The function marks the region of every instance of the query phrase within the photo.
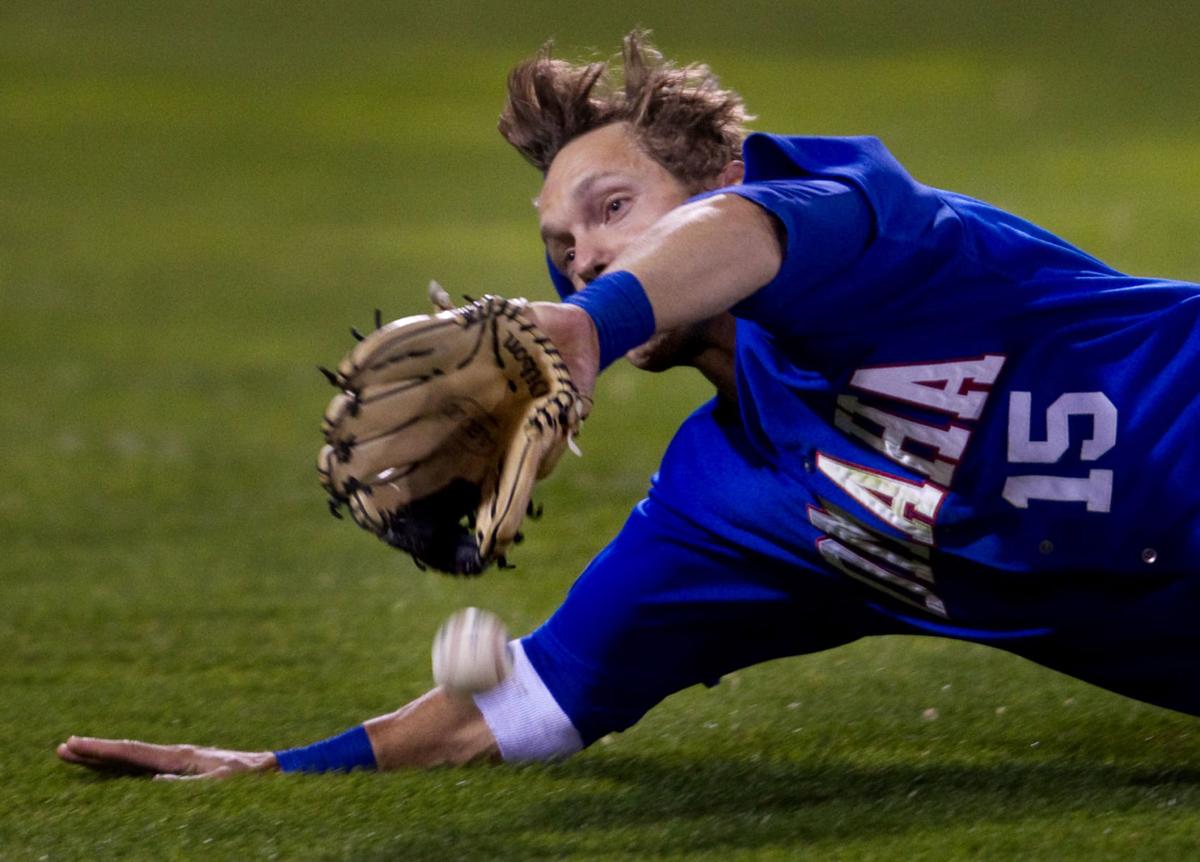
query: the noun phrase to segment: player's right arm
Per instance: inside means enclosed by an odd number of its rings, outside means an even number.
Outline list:
[[[479,708],[469,699],[453,696],[438,687],[394,712],[368,720],[363,725],[377,769],[418,768],[500,760],[500,749]],[[100,771],[148,775],[161,780],[226,778],[237,774],[280,771],[281,765],[275,751],[243,751],[188,745],[161,745],[137,741],[72,736],[55,750],[62,761]]]

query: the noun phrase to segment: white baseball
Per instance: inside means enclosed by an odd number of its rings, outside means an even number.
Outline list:
[[[506,678],[512,669],[512,658],[508,645],[508,631],[504,623],[495,613],[469,606],[456,612],[442,624],[434,638],[432,650],[432,668],[435,683],[457,693],[472,694],[489,690]]]

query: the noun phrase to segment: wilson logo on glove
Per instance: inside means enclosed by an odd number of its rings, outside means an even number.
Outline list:
[[[550,387],[543,376],[535,359],[516,337],[510,333],[504,341],[504,347],[521,366],[520,377],[525,382],[531,397],[542,397],[550,392]]]

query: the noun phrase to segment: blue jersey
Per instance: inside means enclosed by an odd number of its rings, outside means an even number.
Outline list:
[[[811,652],[879,633],[927,633],[991,643],[1104,687],[1199,715],[1200,586],[1200,286],[1124,275],[1038,227],[980,201],[921,185],[873,138],[789,138],[758,134],[745,142],[746,182],[717,192],[742,195],[773,213],[787,236],[783,264],[775,280],[735,307],[737,405],[714,399],[687,419],[669,446],[650,490],[617,537],[594,559],[555,614],[524,641],[527,656],[585,742],[629,725],[670,692],[770,658]]]
[[[1038,599],[1075,580],[1153,582],[1200,571],[1200,286],[1125,276],[1038,227],[979,201],[919,184],[874,138],[785,138],[759,134],[746,141],[746,183],[719,192],[740,194],[773,212],[788,234],[784,264],[775,280],[736,308],[739,411],[749,457],[777,478],[734,489],[717,476],[696,477],[691,454],[679,450],[688,472],[675,471],[669,453],[654,494],[666,505],[719,534],[752,532],[760,549],[867,583],[923,617],[979,626],[1054,625],[1057,614],[1087,614],[1077,607],[1052,610]],[[699,483],[723,488],[726,504],[693,505]],[[683,435],[675,448],[707,444]]]

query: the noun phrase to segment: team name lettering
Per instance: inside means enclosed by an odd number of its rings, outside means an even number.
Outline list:
[[[815,467],[877,519],[903,534],[908,540],[894,538],[857,520],[828,504],[808,509],[809,520],[822,534],[816,541],[818,552],[832,567],[895,598],[943,618],[948,616],[944,602],[938,597],[929,558],[937,517],[972,436],[974,421],[979,419],[1006,358],[996,354],[957,360],[856,369],[849,384],[858,394],[842,394],[836,399],[834,427],[927,481],[914,481],[817,451]]]
[[[875,557],[909,576],[926,584],[933,584],[934,578],[928,562],[929,550],[927,546],[896,540],[888,540],[851,517],[848,513],[825,502],[824,508],[809,506],[809,519],[812,524],[825,532],[827,536],[836,539],[843,544]]]
[[[928,560],[928,548],[914,543],[887,539],[857,521],[847,513],[827,503],[823,503],[824,508],[809,506],[809,521],[826,533],[817,542],[817,548],[826,561],[843,573],[878,589],[905,603],[921,608],[943,618],[947,616],[945,604],[933,591],[934,579]]]
[[[864,442],[893,461],[948,487],[952,481],[955,470],[970,437],[970,429],[952,424],[940,427],[864,404],[856,396],[844,395],[839,397],[835,417],[836,427]],[[923,450],[922,454],[912,451],[915,443]]]
[[[883,591],[901,601],[923,609],[943,618],[948,616],[944,603],[923,584],[906,579],[887,568],[828,537],[823,537],[817,540],[817,549],[826,561],[843,573]]]
[[[917,542],[928,545],[933,545],[933,528],[938,510],[947,492],[932,483],[917,483],[878,472],[857,464],[840,460],[819,452],[817,456],[817,468],[868,510],[889,525],[901,531]]]
[[[998,376],[1005,360],[1001,355],[985,355],[979,358],[919,364],[885,366],[856,370],[849,385],[861,391],[894,399],[898,401],[948,413],[963,419],[979,419],[992,385]]]

